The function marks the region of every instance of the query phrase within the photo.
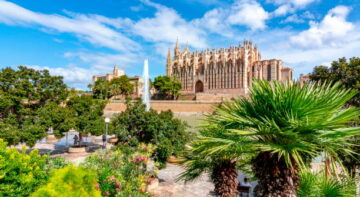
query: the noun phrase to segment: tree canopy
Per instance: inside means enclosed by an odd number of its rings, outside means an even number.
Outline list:
[[[89,88],[91,88],[92,89],[93,97],[99,99],[107,99],[111,97],[110,95],[109,84],[108,82],[102,79],[98,79],[98,80],[93,83],[95,84],[89,84]]]
[[[47,105],[58,105],[63,102],[68,96],[67,86],[63,83],[63,77],[59,76],[51,76],[48,70],[37,70],[29,68],[20,65],[17,70],[15,70],[9,67],[1,69],[0,74],[0,137],[6,140],[10,145],[22,142],[32,145],[39,139],[45,136],[49,125],[47,121],[49,113],[42,113]]]
[[[323,82],[326,81],[341,82],[345,88],[349,88],[360,91],[360,58],[356,57],[350,58],[350,62],[344,57],[332,62],[330,67],[322,66],[316,66],[313,71],[310,75],[310,79],[313,81],[319,81]],[[348,104],[353,106],[360,107],[360,95],[359,93],[351,99]]]
[[[110,92],[112,96],[118,95],[122,95],[127,96],[133,93],[134,86],[130,81],[130,80],[126,75],[122,75],[121,77],[115,78],[110,81]]]
[[[93,89],[92,90],[94,98],[103,99],[108,99],[112,97],[113,96],[119,95],[128,96],[133,93],[134,85],[131,83],[130,78],[125,75],[122,75],[122,76],[115,78],[110,81],[107,81],[102,79],[98,79],[94,84],[90,84],[89,87]]]
[[[59,76],[51,76],[47,70],[37,70],[21,66],[16,70],[9,68],[5,68],[0,71],[0,137],[7,141],[9,145],[14,145],[20,143],[25,143],[30,146],[35,145],[36,141],[46,136],[49,129],[52,128],[56,137],[61,137],[63,134],[71,129],[75,129],[81,133],[102,134],[104,129],[103,110],[107,102],[103,100],[94,99],[90,96],[78,96],[75,90],[69,90],[63,81],[63,78]]]
[[[69,121],[74,123],[74,129],[81,133],[85,134],[90,133],[94,135],[100,135],[104,133],[105,124],[103,116],[103,110],[106,104],[106,101],[97,99],[93,99],[91,96],[85,95],[80,96],[75,96],[69,99],[67,103],[67,107],[69,110],[73,110],[74,116],[71,117]]]
[[[155,78],[153,84],[154,88],[158,91],[158,94],[164,98],[175,99],[181,94],[179,92],[182,87],[180,82],[174,77],[164,76],[159,76]]]
[[[112,119],[112,127],[111,132],[115,134],[121,142],[126,143],[135,147],[139,142],[147,143],[151,143],[157,146],[155,153],[155,159],[160,162],[165,163],[167,158],[172,154],[177,155],[183,150],[185,145],[191,138],[191,134],[186,131],[187,124],[174,117],[173,113],[170,111],[163,111],[159,113],[151,108],[150,111],[146,111],[146,107],[140,100],[133,103],[128,101],[126,110],[121,113],[114,115]]]

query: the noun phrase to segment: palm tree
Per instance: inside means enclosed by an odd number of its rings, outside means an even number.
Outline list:
[[[343,108],[344,104],[355,95],[355,91],[339,88],[339,83],[332,85],[327,83],[321,84],[317,83],[307,84],[301,87],[297,84],[276,82],[254,81],[248,98],[242,98],[227,102],[216,109],[216,113],[207,120],[212,124],[219,125],[224,128],[223,134],[215,137],[202,136],[193,143],[192,154],[199,154],[198,159],[215,157],[220,153],[227,153],[230,158],[243,155],[244,159],[250,156],[249,152],[254,154],[250,162],[254,176],[259,180],[255,196],[268,197],[276,196],[289,197],[296,196],[296,190],[299,185],[299,169],[306,166],[306,160],[313,158],[323,152],[331,156],[333,164],[340,159],[337,154],[340,150],[345,153],[352,154],[348,140],[352,136],[360,134],[360,127],[350,127],[346,124],[360,115],[360,111],[355,108]],[[186,165],[188,171],[182,174],[182,178],[190,176],[196,166],[190,161]],[[241,163],[249,161],[245,159]]]
[[[244,149],[241,143],[236,144],[235,146],[224,148],[220,146],[218,141],[214,141],[213,139],[221,139],[228,140],[226,134],[227,132],[223,126],[212,122],[212,116],[208,116],[207,121],[208,124],[203,125],[200,131],[201,137],[198,137],[191,145],[191,150],[187,151],[184,156],[185,160],[182,163],[186,170],[179,176],[178,180],[185,180],[185,182],[193,181],[204,172],[210,172],[210,177],[215,187],[214,191],[217,196],[228,197],[236,196],[238,183],[237,179],[238,175],[237,170],[239,168],[246,168],[247,162],[252,154]],[[240,161],[243,165],[239,167]],[[239,141],[241,139],[232,139]],[[218,147],[222,149],[217,149]],[[238,154],[240,152],[243,154]]]

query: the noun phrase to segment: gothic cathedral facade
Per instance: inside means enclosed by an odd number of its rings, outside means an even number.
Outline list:
[[[226,49],[214,50],[205,50],[199,53],[195,50],[192,54],[187,45],[182,52],[177,40],[174,52],[173,58],[169,48],[166,66],[166,72],[168,76],[175,76],[182,84],[181,94],[195,94],[199,93],[220,94],[246,95],[251,84],[252,79],[265,79],[269,81],[279,80],[278,81],[292,80],[293,76],[293,69],[283,66],[282,61],[277,59],[261,60],[261,55],[256,45],[254,47],[251,41],[244,41],[243,46],[233,47]]]

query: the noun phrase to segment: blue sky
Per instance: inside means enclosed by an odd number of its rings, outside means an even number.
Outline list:
[[[285,65],[295,68],[295,75],[311,72],[313,67],[320,64],[328,65],[339,57],[347,57],[360,56],[360,1],[356,0],[171,0],[60,0],[14,0],[10,1],[0,0],[0,67],[24,65],[38,69],[49,69],[53,75],[63,75],[67,85],[83,90],[91,81],[91,76],[109,73],[115,63],[129,75],[142,75],[143,59],[149,58],[151,77],[164,74],[167,49],[173,49],[177,37],[183,47],[187,42],[191,49],[224,48],[241,43],[245,39],[250,39],[259,46],[263,59],[282,59]]]

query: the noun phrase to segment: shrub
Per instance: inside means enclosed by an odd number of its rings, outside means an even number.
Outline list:
[[[6,148],[7,144],[0,138],[0,196],[28,196],[33,192],[41,185],[45,183],[48,178],[48,174],[46,172],[46,166],[47,156],[42,156],[38,154],[38,150],[36,149],[27,154],[24,146],[20,152],[15,148]]]
[[[85,169],[81,167],[75,167],[77,166],[70,165],[70,166],[60,169],[54,171],[51,176],[49,183],[39,189],[34,193],[30,196],[35,197],[72,197],[74,196],[79,197],[101,197],[101,192],[95,189],[97,179],[95,173],[91,171]]]
[[[88,157],[83,164],[86,168],[93,169],[98,174],[98,189],[100,189],[103,196],[125,196],[123,197],[134,196],[140,197],[143,196],[150,196],[144,192],[147,179],[155,175],[154,172],[147,171],[146,165],[149,161],[154,147],[150,145],[149,146],[142,144],[137,148],[127,147],[119,148],[112,151],[100,151]]]
[[[49,157],[48,161],[47,162],[46,168],[48,172],[49,172],[54,169],[60,169],[66,167],[70,165],[70,162],[69,162],[62,157]]]
[[[298,197],[356,197],[356,188],[355,181],[348,177],[343,177],[337,178],[331,176],[327,178],[324,172],[314,173],[308,171],[304,171],[300,173],[300,178],[299,187],[297,193]]]
[[[138,101],[134,103],[128,102],[126,111],[114,116],[112,122],[113,132],[117,135],[120,140],[120,142],[128,144],[131,146],[135,146],[140,142],[147,143],[151,143],[157,146],[159,148],[154,152],[155,160],[165,164],[167,158],[171,155],[179,155],[184,149],[185,144],[191,139],[191,133],[186,131],[187,124],[174,117],[172,111],[166,111],[158,113],[155,110],[145,111],[145,105]]]

